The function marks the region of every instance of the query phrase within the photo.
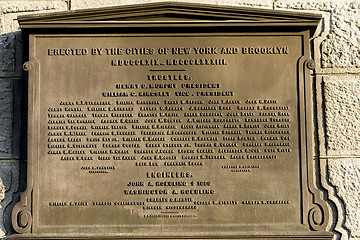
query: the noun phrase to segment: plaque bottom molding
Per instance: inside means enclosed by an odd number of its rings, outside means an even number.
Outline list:
[[[114,240],[125,239],[129,240],[134,239],[165,239],[177,240],[188,239],[209,240],[213,239],[220,240],[232,239],[233,240],[237,239],[242,240],[242,239],[261,240],[269,239],[276,240],[280,240],[284,239],[291,240],[300,240],[304,239],[309,240],[330,240],[334,238],[334,234],[324,231],[319,232],[278,232],[274,234],[245,233],[241,234],[231,235],[201,235],[187,235],[177,236],[151,235],[153,234],[146,235],[146,234],[134,236],[124,235],[108,235],[108,236],[92,234],[93,235],[85,235],[81,234],[77,235],[72,234],[72,236],[65,234],[37,234],[14,234],[7,238],[10,240],[22,240],[26,239],[33,240],[56,240],[60,239],[73,240]]]

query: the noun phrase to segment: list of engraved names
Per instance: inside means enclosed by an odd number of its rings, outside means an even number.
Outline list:
[[[201,219],[207,209],[225,208],[230,211],[258,206],[281,208],[291,205],[297,196],[288,196],[285,191],[277,196],[250,189],[264,182],[265,176],[269,176],[269,184],[279,185],[298,170],[291,167],[298,157],[298,138],[296,84],[283,83],[294,81],[282,75],[276,81],[265,73],[255,76],[257,66],[247,66],[246,63],[254,65],[260,58],[268,58],[272,61],[289,61],[292,49],[285,45],[276,45],[276,40],[266,44],[262,40],[258,45],[248,42],[236,44],[236,40],[231,39],[229,45],[215,44],[202,47],[196,39],[189,43],[196,46],[181,46],[179,41],[175,42],[179,46],[166,42],[165,47],[148,43],[140,47],[127,43],[122,47],[104,43],[89,47],[74,47],[64,46],[47,48],[46,57],[56,61],[80,62],[85,58],[90,68],[94,61],[105,72],[103,76],[100,69],[93,75],[82,74],[81,88],[88,88],[90,93],[73,94],[74,90],[65,91],[60,89],[60,94],[48,102],[43,112],[43,146],[46,158],[54,164],[90,181],[112,181],[115,190],[107,196],[99,194],[94,197],[78,196],[57,197],[50,198],[44,204],[51,208],[67,208],[106,207],[131,209],[142,219],[176,218]],[[284,177],[268,173],[278,168],[288,172]],[[241,185],[242,190],[233,190],[236,185]],[[79,79],[69,79],[70,89],[72,82]],[[290,77],[296,76],[291,72]]]

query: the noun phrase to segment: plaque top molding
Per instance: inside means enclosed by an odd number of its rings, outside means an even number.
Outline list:
[[[311,32],[315,31],[322,17],[320,14],[302,13],[288,11],[242,7],[222,6],[206,4],[180,3],[168,2],[153,3],[91,9],[66,11],[47,14],[40,14],[19,16],[18,20],[22,29],[45,28],[85,28],[128,27],[137,27],[139,23],[148,27],[153,25],[157,27],[162,26],[169,26],[169,23],[173,27],[180,23],[191,23],[195,26],[218,26],[226,22],[227,25],[238,26],[249,26],[253,27],[260,26],[282,26],[296,26],[311,29]]]

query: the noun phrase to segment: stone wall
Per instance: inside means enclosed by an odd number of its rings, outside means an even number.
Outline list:
[[[333,222],[329,227],[338,239],[360,239],[360,61],[360,2],[356,0],[198,0],[184,0],[181,2],[194,2],[221,5],[243,6],[272,9],[319,13],[323,15],[323,21],[313,41],[314,57],[316,68],[314,72],[314,107],[316,115],[315,136],[319,154],[319,166],[321,173],[321,184],[324,189],[324,197],[328,199],[334,211]],[[153,0],[54,0],[42,1],[38,0],[26,1],[0,0],[0,237],[4,237],[13,233],[11,226],[10,216],[12,207],[19,197],[19,192],[24,190],[26,182],[26,154],[23,143],[27,135],[23,128],[27,118],[22,114],[26,108],[26,103],[23,92],[25,82],[22,77],[22,37],[16,20],[17,16],[25,14],[72,10],[85,8],[106,7],[118,5],[154,2]]]

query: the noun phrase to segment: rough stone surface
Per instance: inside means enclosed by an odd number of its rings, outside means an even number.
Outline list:
[[[2,50],[0,52],[0,74],[2,74],[15,71],[15,62],[16,64],[15,55],[15,42],[16,42],[14,34],[3,34],[5,35],[0,35],[0,45]]]
[[[4,200],[5,196],[5,186],[4,186],[2,181],[0,177],[0,203]],[[3,230],[1,228],[0,231],[0,238],[6,237],[5,236],[5,234]],[[2,208],[0,204],[0,209]]]
[[[0,35],[2,32],[2,30],[4,26],[4,19],[3,21],[4,14],[0,13]]]
[[[13,233],[11,226],[11,211],[14,205],[19,199],[19,186],[20,177],[19,175],[20,171],[21,163],[17,161],[0,161],[0,177],[2,184],[2,192],[4,193],[2,201],[0,201],[0,238],[2,233],[7,236]],[[0,184],[0,192],[1,190],[1,182]],[[25,169],[21,169],[22,171]]]
[[[6,34],[13,33],[17,31],[20,31],[20,27],[17,20],[17,17],[21,15],[28,14],[26,13],[8,13],[3,15],[3,22],[4,22],[2,30],[2,34]]]
[[[3,13],[13,13],[26,12],[30,12],[48,10],[55,10],[53,9],[60,10],[65,10],[67,9],[67,5],[66,1],[14,1],[10,1],[6,0],[8,1],[0,1],[0,12]]]
[[[0,122],[0,158],[7,158],[11,156],[12,150],[13,128],[13,90],[13,84],[11,80],[5,79],[0,79]]]
[[[71,9],[95,8],[100,7],[105,7],[132,4],[148,3],[155,2],[160,2],[160,0],[135,0],[137,1],[131,0],[105,0],[101,1],[93,0],[71,0]],[[272,0],[240,0],[242,1],[236,0],[206,0],[208,1],[200,0],[172,0],[172,2],[180,2],[201,3],[221,5],[241,6],[264,7],[268,8],[272,7]]]
[[[299,1],[291,0],[276,0],[274,4],[275,8],[287,8],[301,10],[308,10],[325,11],[331,13],[330,22],[330,33],[321,45],[321,64],[323,68],[358,68],[360,72],[360,51],[359,47],[360,43],[360,2],[355,0],[335,1],[337,0],[322,0],[324,1],[312,0]]]
[[[335,78],[325,78],[324,83],[325,107],[326,129],[327,145],[329,150],[360,150],[360,110],[359,106],[360,102],[360,77],[337,77]]]
[[[342,200],[344,204],[345,208],[346,219],[345,223],[346,227],[350,230],[351,239],[360,239],[360,186],[359,182],[360,178],[360,159],[333,159],[329,161],[329,180],[336,188],[338,195]]]
[[[22,37],[20,31],[15,31],[17,32],[12,32],[0,35],[0,46],[2,46],[2,50],[0,52],[0,77],[20,77],[22,73]]]
[[[42,13],[54,11],[67,10],[68,8],[66,1],[0,1],[0,46],[2,47],[0,51],[0,77],[17,77],[21,76],[22,68],[22,39],[21,34],[17,20],[17,16],[35,13]]]

